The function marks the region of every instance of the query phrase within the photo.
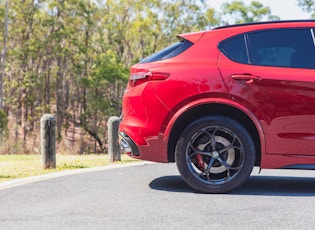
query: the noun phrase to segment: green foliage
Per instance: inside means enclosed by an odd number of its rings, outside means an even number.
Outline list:
[[[105,146],[102,140],[106,139],[106,119],[113,114],[120,114],[120,107],[121,95],[117,94],[120,88],[124,88],[124,86],[118,86],[119,82],[125,81],[128,75],[128,69],[119,62],[118,61],[116,56],[110,49],[108,51],[97,56],[91,68],[91,75],[82,77],[81,82],[85,89],[86,94],[85,95],[88,102],[85,106],[85,111],[80,115],[81,119],[82,128],[92,136],[98,143],[102,151],[104,151]]]
[[[226,15],[226,18],[224,22],[225,24],[244,23],[257,22],[268,19],[269,20],[280,20],[279,17],[272,15],[269,7],[264,7],[263,4],[257,1],[252,1],[250,5],[246,6],[243,1],[234,1],[230,3],[224,3],[222,6],[223,12],[222,12],[225,17]]]
[[[3,136],[7,136],[8,134],[8,118],[6,113],[2,110],[0,110],[0,134],[3,138]]]
[[[298,4],[303,10],[312,14],[312,18],[315,18],[315,1],[313,0],[297,0]]]
[[[102,53],[96,56],[93,64],[91,67],[92,72],[88,82],[89,82],[88,86],[93,87],[98,87],[102,88],[108,86],[105,84],[109,83],[112,83],[118,80],[123,80],[127,79],[128,75],[128,70],[122,63],[118,62],[117,58],[113,52],[111,51],[113,50],[109,50],[105,53]]]
[[[176,35],[182,33],[208,29],[222,24],[231,23],[228,17],[233,18],[232,22],[241,22],[258,21],[272,16],[269,8],[256,1],[252,2],[250,6],[246,6],[240,1],[224,4],[221,13],[206,5],[208,1],[192,0],[43,0],[36,1],[29,0],[9,0],[9,26],[6,67],[4,82],[5,107],[7,113],[12,115],[10,126],[14,127],[14,140],[19,143],[34,142],[38,122],[43,113],[52,113],[56,116],[58,140],[62,141],[70,136],[86,142],[86,134],[99,146],[95,151],[105,151],[106,131],[106,120],[111,116],[120,114],[121,100],[128,77],[130,65],[176,41]],[[0,26],[4,20],[4,1],[0,1]],[[79,127],[85,132],[79,136],[73,131]],[[2,38],[3,31],[0,31],[0,42]]]

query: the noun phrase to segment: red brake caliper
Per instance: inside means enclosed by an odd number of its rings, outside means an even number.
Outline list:
[[[197,168],[202,171],[204,171],[204,161],[202,155],[203,154],[198,154],[196,155],[197,163]]]

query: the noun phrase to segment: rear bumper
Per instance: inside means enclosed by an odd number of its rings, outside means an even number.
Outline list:
[[[152,81],[130,88],[128,86],[122,101],[122,114],[119,129],[119,141],[122,151],[133,158],[157,162],[168,162],[166,146],[167,140],[165,140],[163,132],[161,131],[161,127],[163,127],[163,123],[169,112],[168,108],[166,108],[164,103],[158,98],[154,92],[154,89],[158,83]]]
[[[119,142],[121,150],[121,152],[130,156],[134,158],[144,160],[156,162],[168,163],[169,161],[167,155],[166,146],[163,142],[162,139],[156,138],[149,140],[147,145],[136,145],[136,143],[124,132],[119,132]]]
[[[139,156],[140,154],[139,150],[137,146],[128,135],[123,132],[119,132],[119,143],[121,151],[121,152],[130,156]]]

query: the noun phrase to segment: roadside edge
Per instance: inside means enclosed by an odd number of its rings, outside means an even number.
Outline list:
[[[2,190],[14,187],[44,180],[66,176],[78,174],[83,173],[93,172],[107,170],[121,168],[133,166],[145,166],[145,165],[154,163],[155,162],[150,162],[145,161],[141,162],[137,162],[121,164],[116,164],[112,165],[102,166],[87,168],[80,169],[66,170],[58,172],[44,174],[36,176],[21,178],[10,180],[11,181],[0,182],[0,190]]]

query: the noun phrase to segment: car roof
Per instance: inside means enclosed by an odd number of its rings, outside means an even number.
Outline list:
[[[224,39],[235,35],[252,31],[268,29],[291,28],[304,28],[315,27],[315,20],[293,20],[271,21],[257,22],[229,25],[217,27],[213,29],[206,31],[192,32],[190,33],[178,34],[177,37],[182,42],[185,38],[193,43],[195,43],[203,37],[211,36],[213,40],[217,42]]]
[[[213,30],[223,29],[225,28],[240,27],[249,26],[260,25],[277,24],[286,24],[303,23],[314,23],[315,21],[315,20],[309,19],[307,20],[290,20],[272,21],[254,22],[249,23],[245,23],[229,25],[222,26],[214,28]]]

